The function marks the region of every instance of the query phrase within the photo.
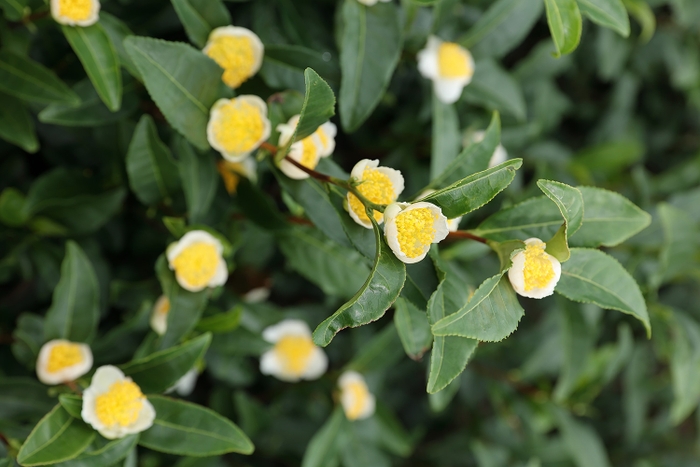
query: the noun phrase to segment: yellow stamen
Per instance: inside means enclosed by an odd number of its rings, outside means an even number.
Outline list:
[[[59,16],[67,18],[74,21],[83,21],[89,18],[92,12],[93,6],[91,0],[60,0],[58,11]]]
[[[202,242],[198,242],[191,245],[183,250],[172,262],[177,276],[184,280],[188,284],[194,287],[202,287],[208,284],[215,275],[220,258],[218,253],[214,245]]]
[[[111,385],[108,391],[100,395],[95,398],[95,412],[97,417],[102,423],[108,427],[112,427],[116,425],[123,427],[128,426],[136,422],[143,405],[144,396],[138,385],[130,381],[117,381]]]
[[[325,149],[329,147],[329,138],[327,134],[325,132],[322,127],[319,127],[315,133],[318,136],[322,146]]]
[[[221,145],[226,152],[235,153],[246,153],[252,151],[259,143],[263,135],[264,129],[264,121],[259,108],[254,105],[244,101],[234,99],[230,102],[220,107],[215,115],[216,119],[213,126],[214,139]]]
[[[312,137],[307,137],[301,140],[302,150],[301,158],[299,162],[302,165],[310,169],[315,169],[318,162],[317,158],[318,148],[315,143]]]
[[[345,408],[346,416],[349,420],[355,420],[359,418],[368,401],[369,393],[367,386],[363,382],[357,381],[353,381],[343,387],[343,392],[348,391],[351,395],[352,404],[348,407]]]
[[[386,174],[374,169],[365,169],[362,175],[361,183],[357,186],[358,191],[366,198],[370,201],[376,204],[390,204],[396,200],[396,196],[393,185],[390,179]],[[359,198],[352,194],[349,195],[349,207],[357,216],[361,220],[368,223],[369,219],[366,213],[365,208]],[[375,211],[374,216],[377,223],[383,219],[383,213]]]
[[[169,312],[171,307],[169,299],[165,298],[162,302],[161,306],[157,309],[157,313],[163,315],[167,315]]]
[[[253,67],[255,63],[255,55],[251,39],[245,36],[221,36],[214,38],[207,50],[206,54],[216,62],[224,71],[222,78],[225,84],[232,88],[237,88],[246,80],[253,75]]]
[[[82,355],[79,344],[69,343],[60,343],[53,346],[50,351],[46,371],[53,373],[60,371],[64,369],[83,362],[83,355]]]
[[[529,291],[535,288],[543,288],[554,278],[555,274],[551,261],[547,257],[545,251],[546,243],[538,243],[527,245],[524,252],[525,256],[524,269],[524,285],[525,291]]]
[[[434,225],[435,220],[437,216],[428,208],[419,208],[417,209],[403,211],[397,215],[396,222],[398,242],[402,252],[409,258],[415,258],[423,254],[434,240],[436,232]]]
[[[237,187],[240,181],[241,176],[245,176],[245,170],[242,163],[226,161],[222,160],[217,163],[217,168],[221,176],[227,191],[230,195],[236,193]]]
[[[301,336],[284,336],[275,345],[274,350],[278,357],[285,372],[297,375],[301,374],[306,368],[315,346],[309,337]]]
[[[440,45],[438,52],[438,64],[440,75],[446,78],[460,78],[468,76],[473,72],[472,67],[463,49],[458,44],[446,42]]]

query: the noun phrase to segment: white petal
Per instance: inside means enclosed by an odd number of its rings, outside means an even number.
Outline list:
[[[299,180],[308,178],[309,174],[295,166],[295,165],[285,159],[281,160],[278,166],[282,172],[290,178]],[[302,159],[303,151],[303,142],[306,138],[304,140],[295,142],[291,145],[288,157],[300,163]],[[312,169],[316,167],[320,158],[321,144],[317,135],[312,135],[308,137],[313,141],[316,150],[314,155],[314,159],[312,163]]]
[[[500,143],[496,148],[489,161],[488,168],[491,168],[502,163],[506,161],[508,157],[508,155],[504,147]]]
[[[306,368],[303,373],[302,377],[307,380],[316,380],[326,372],[328,365],[328,359],[324,351],[320,347],[315,347],[310,357]]]
[[[379,160],[362,159],[356,163],[351,172],[351,177],[356,179],[361,180],[365,169],[369,168],[372,169],[378,167],[379,163]]]
[[[215,274],[210,281],[208,285],[210,287],[216,287],[224,285],[228,279],[228,271],[226,261],[220,257],[217,265]]]
[[[434,91],[439,100],[446,104],[451,104],[458,101],[462,93],[464,86],[469,83],[462,79],[447,79],[439,78],[434,81]]]
[[[184,375],[178,380],[173,389],[181,396],[186,396],[190,395],[193,391],[196,385],[198,379],[199,373],[198,368],[192,368]]]
[[[459,230],[459,225],[461,221],[462,217],[462,216],[452,219],[448,219],[447,223],[449,232],[454,232]]]
[[[269,287],[257,287],[247,292],[243,297],[243,301],[247,303],[259,303],[264,302],[270,297],[271,291]]]
[[[79,343],[61,339],[55,339],[44,344],[40,350],[36,365],[37,378],[43,383],[49,385],[54,385],[76,380],[90,371],[93,363],[93,356],[90,347],[86,344]],[[51,351],[57,344],[78,344],[82,359],[81,362],[56,372],[49,372],[47,368]]]
[[[561,265],[559,261],[549,254],[545,253],[547,259],[551,262],[553,269],[554,277],[545,287],[539,288],[534,288],[528,291],[525,290],[524,272],[525,262],[525,252],[521,251],[512,258],[512,266],[508,272],[508,277],[516,293],[525,297],[539,299],[552,295],[557,284],[561,276]],[[523,243],[530,245],[544,243],[538,238],[529,238]]]
[[[289,336],[296,336],[311,337],[311,332],[307,323],[304,321],[297,319],[286,319],[276,324],[268,327],[263,330],[262,335],[263,339],[268,342],[273,344],[279,341],[282,337]]]
[[[334,152],[335,148],[335,137],[337,133],[337,129],[336,125],[329,121],[323,124],[318,128],[317,132],[322,132],[325,136],[326,145],[322,145],[321,157],[328,157]]]
[[[104,425],[95,414],[95,398],[100,395],[108,391],[114,383],[125,379],[123,372],[116,367],[110,365],[106,365],[98,368],[92,378],[91,384],[83,393],[83,403],[81,413],[81,418],[102,434],[100,430],[104,428]],[[113,436],[112,432],[108,432],[109,436]]]
[[[274,350],[268,350],[261,355],[260,362],[260,370],[262,374],[276,376],[282,372],[282,366]]]
[[[355,211],[350,208],[350,199],[351,193],[348,192],[346,195],[346,201],[345,206],[351,218],[359,225],[365,228],[369,229],[373,229],[372,222],[368,219],[362,219],[357,215]],[[377,224],[381,224],[383,222],[382,218]]]
[[[341,389],[345,386],[352,383],[356,382],[360,382],[365,383],[365,379],[361,374],[357,372],[352,370],[348,370],[343,373],[338,380],[338,385]]]
[[[167,327],[167,322],[168,312],[161,312],[166,305],[167,304],[169,308],[169,300],[165,295],[161,295],[156,301],[151,314],[149,323],[151,327],[157,334],[162,335],[166,333]]]
[[[84,27],[92,25],[99,20],[99,12],[101,6],[99,0],[91,0],[91,4],[92,11],[87,19],[79,21],[75,21],[59,14],[60,8],[60,0],[51,0],[50,5],[51,13],[54,20],[61,24]]]
[[[426,189],[421,192],[420,192],[418,196],[416,196],[415,200],[418,201],[428,196],[436,191],[437,190],[431,189]]]
[[[435,36],[430,35],[425,48],[418,52],[417,56],[418,64],[418,69],[422,76],[429,79],[436,79],[439,75],[438,54],[438,50],[442,41]]]

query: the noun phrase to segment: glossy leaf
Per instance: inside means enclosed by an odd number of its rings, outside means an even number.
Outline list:
[[[96,274],[92,264],[80,246],[71,240],[66,243],[66,253],[61,266],[61,278],[53,293],[52,304],[46,314],[44,330],[46,340],[57,339],[66,339],[78,342],[89,342],[95,335],[99,318],[99,288]]]
[[[219,182],[220,177],[211,154],[198,154],[184,138],[178,137],[175,143],[175,150],[178,157],[178,167],[187,205],[190,223],[199,223],[203,222],[213,202]]]
[[[228,311],[204,317],[200,319],[196,326],[197,331],[203,332],[220,333],[226,333],[234,330],[239,327],[243,312],[243,308],[239,305]]]
[[[140,201],[147,205],[153,205],[165,199],[171,198],[179,188],[180,181],[177,167],[168,148],[163,144],[158,135],[154,122],[149,115],[143,115],[135,128],[126,157],[126,169],[131,189]]]
[[[125,38],[134,34],[124,22],[112,15],[104,11],[100,11],[100,23],[109,37],[111,42],[114,47],[119,59],[120,65],[124,67],[131,75],[139,80],[143,80],[136,66],[127,51],[123,43]]]
[[[347,420],[341,407],[337,406],[328,420],[310,440],[303,457],[301,467],[328,467],[338,463],[339,442],[343,430],[346,426]]]
[[[172,0],[173,6],[184,27],[188,37],[197,47],[202,48],[205,46],[209,35],[214,28],[225,26],[231,24],[231,17],[226,7],[221,0]]]
[[[626,9],[621,0],[577,0],[581,13],[587,16],[594,22],[604,27],[610,28],[619,34],[624,37],[628,37],[630,32],[630,27],[629,20]]]
[[[191,403],[160,396],[149,396],[149,400],[152,404],[156,412],[156,418],[152,427],[141,433],[139,444],[150,449],[168,454],[199,457],[219,455],[232,452],[244,454],[251,454],[254,449],[252,442],[235,424],[210,409]]]
[[[547,243],[546,251],[562,262],[569,260],[570,253],[568,243],[568,237],[576,232],[582,225],[584,210],[583,198],[580,191],[576,188],[562,183],[546,180],[538,180],[537,185],[544,194],[557,205],[564,219],[564,223],[551,240],[544,239]]]
[[[139,438],[138,434],[133,435],[128,435],[122,438],[109,441],[102,438],[98,438],[99,442],[95,442],[85,451],[77,457],[68,461],[55,464],[55,467],[96,467],[111,466],[115,467],[116,463],[124,459],[135,448]]]
[[[544,196],[531,198],[508,208],[502,209],[486,219],[475,229],[470,232],[497,242],[503,242],[515,239],[523,240],[533,237],[544,239],[552,238],[561,224],[562,216],[557,206]]]
[[[462,139],[459,126],[459,119],[454,105],[441,102],[436,96],[433,96],[432,142],[430,176],[433,179],[445,171],[445,170],[455,159],[459,154],[462,144]]]
[[[62,408],[68,412],[72,417],[82,420],[82,416],[81,415],[83,400],[81,396],[73,394],[59,394],[59,402]]]
[[[582,29],[582,20],[578,5],[576,0],[545,0],[545,4],[548,24],[556,49],[556,56],[565,55],[575,50],[579,43]]]
[[[209,149],[206,135],[206,128],[209,118],[209,109],[222,94],[223,84],[221,80],[222,70],[217,64],[199,51],[185,44],[144,37],[131,36],[125,39],[124,44],[127,51],[132,58],[142,76],[147,90],[170,124],[196,146],[202,149]]]
[[[399,297],[395,304],[394,322],[406,354],[411,358],[415,360],[420,360],[424,353],[430,349],[433,339],[426,312],[418,309],[413,303],[403,297]]]
[[[101,99],[111,111],[118,111],[121,105],[122,91],[122,85],[120,65],[116,50],[101,24],[97,23],[90,26],[84,27],[62,26],[63,33],[78,57]]]
[[[17,461],[24,466],[30,466],[52,464],[72,459],[76,457],[88,447],[96,433],[84,423],[68,414],[59,404],[58,405],[45,416],[34,428],[22,446],[17,456]]]
[[[354,0],[344,0],[340,13],[343,25],[340,41],[340,54],[341,82],[339,98],[339,110],[342,126],[346,132],[353,132],[366,120],[378,104],[385,92],[399,59],[402,48],[402,33],[400,16],[394,3],[379,3],[369,8]]]
[[[320,324],[313,333],[313,340],[318,345],[324,347],[329,344],[337,332],[348,327],[355,327],[375,321],[382,317],[388,308],[392,305],[399,295],[406,279],[406,267],[394,254],[383,239],[378,225],[373,221],[377,254],[370,274],[363,286],[351,299],[340,307],[335,313]]]
[[[593,303],[603,308],[622,311],[633,316],[642,322],[646,329],[647,335],[651,337],[651,326],[645,302],[638,285],[629,273],[612,257],[598,250],[579,248],[571,248],[571,257],[568,262],[562,264],[562,274],[555,290],[571,300],[583,302]]]
[[[507,114],[521,121],[525,121],[527,109],[523,94],[519,83],[505,70],[493,60],[487,59],[479,61],[475,64],[475,72],[472,82],[464,88],[462,98],[468,102]]]
[[[339,76],[339,71],[337,62],[324,59],[323,54],[311,49],[297,45],[275,44],[265,44],[265,64],[272,63],[299,73],[303,73],[307,67],[311,68],[321,76],[327,80],[336,81]]]
[[[23,102],[19,99],[3,92],[0,92],[0,138],[18,146],[28,152],[34,153],[39,149],[39,145],[35,130],[34,123],[28,110]]]
[[[515,171],[522,166],[522,159],[512,159],[494,167],[467,177],[431,194],[422,200],[440,206],[444,215],[449,219],[458,217],[477,209],[490,201],[511,183],[515,176]]]
[[[43,416],[55,406],[55,399],[48,396],[48,388],[34,379],[36,378],[5,377],[0,382],[0,420],[37,420]]]
[[[50,70],[38,63],[25,57],[16,54],[5,49],[0,52],[0,90],[25,101],[47,104],[58,103],[77,105],[80,101],[77,95]]]

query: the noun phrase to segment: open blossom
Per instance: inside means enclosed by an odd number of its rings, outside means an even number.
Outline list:
[[[93,363],[93,356],[90,348],[87,344],[73,342],[62,339],[56,339],[45,343],[40,350],[36,366],[37,377],[43,384],[54,385],[74,381],[89,372]]]
[[[508,155],[506,149],[500,144],[498,144],[491,157],[488,164],[488,168],[491,168],[504,162],[508,159]],[[471,138],[471,144],[482,142],[485,136],[485,131],[475,131]]]
[[[397,257],[405,263],[409,264],[418,262],[424,259],[433,243],[438,243],[447,237],[449,231],[446,217],[442,213],[440,208],[430,203],[424,202],[410,203],[395,203],[388,206],[384,212],[385,226],[384,230],[387,243]]]
[[[462,219],[462,216],[452,219],[448,219],[447,223],[449,232],[454,232],[459,230],[459,225]],[[418,201],[422,199],[435,192],[436,190],[431,189],[427,189],[420,193],[417,198]]]
[[[166,254],[170,269],[175,271],[176,280],[180,286],[189,291],[196,292],[208,287],[216,287],[224,284],[228,278],[228,271],[226,263],[222,255],[223,247],[220,241],[209,233],[203,230],[194,230],[187,233],[177,242],[168,247]]]
[[[79,26],[83,27],[92,25],[97,22],[99,18],[100,4],[99,0],[50,0],[51,13],[54,20],[61,24],[72,26]]]
[[[340,401],[346,416],[350,421],[355,420],[368,418],[374,414],[376,403],[374,395],[370,392],[363,376],[355,371],[345,371],[337,381],[341,391]]]
[[[203,51],[206,55],[213,59],[224,71],[222,77],[223,82],[228,86],[235,89],[248,79],[256,74],[261,67],[264,54],[264,45],[257,35],[246,28],[231,26],[217,27],[211,32]]]
[[[310,169],[315,169],[318,164],[321,157],[326,157],[332,153],[335,147],[335,137],[337,130],[334,124],[330,122],[326,122],[318,128],[315,132],[299,141],[292,143],[289,151],[288,156],[300,164]],[[289,142],[293,135],[299,120],[300,115],[295,115],[285,124],[279,124],[276,129],[280,134],[279,141],[279,145],[284,146]],[[295,179],[304,179],[310,177],[307,173],[300,169],[290,162],[284,159],[279,162],[279,167],[282,172],[289,177]]]
[[[368,6],[372,6],[379,2],[379,1],[384,2],[389,2],[392,0],[358,0],[358,2]]]
[[[435,36],[429,36],[426,47],[418,52],[418,69],[422,76],[432,80],[435,94],[442,102],[449,104],[456,102],[461,95],[463,88],[471,82],[475,70],[474,61],[470,52],[456,43],[444,42]]]
[[[172,387],[165,391],[166,395],[170,393],[175,392],[179,395],[185,397],[190,395],[193,391],[196,385],[199,375],[199,371],[196,367],[191,369],[180,378]]]
[[[138,385],[134,382],[115,366],[108,365],[97,368],[90,385],[83,393],[83,403],[81,413],[81,418],[107,439],[116,439],[141,432],[151,427],[155,418],[155,411],[151,403],[146,399]]]
[[[265,103],[260,97],[253,95],[242,95],[232,99],[223,98],[216,101],[210,111],[210,117],[207,127],[207,138],[210,145],[216,150],[221,153],[224,158],[232,162],[239,162],[243,160],[269,138],[271,130],[271,125],[267,115],[267,107]]]
[[[239,162],[233,162],[226,160],[220,160],[217,164],[217,168],[222,178],[225,187],[228,193],[232,194],[236,193],[238,184],[239,184],[242,177],[247,178],[254,182],[257,178],[257,165],[255,159],[252,157],[247,157]]]
[[[167,296],[162,295],[156,301],[153,308],[150,319],[150,327],[159,335],[164,335],[167,330],[167,321],[170,309],[170,302]]]
[[[519,252],[512,257],[512,265],[508,273],[509,280],[515,291],[521,296],[539,299],[552,295],[561,275],[561,264],[557,259],[545,252],[546,244],[536,237],[525,240],[525,250]]]
[[[395,202],[404,189],[404,180],[400,171],[387,167],[380,167],[378,160],[363,159],[354,166],[351,173],[351,181],[357,184],[357,189],[361,195],[373,203],[387,205]],[[348,212],[354,221],[365,228],[372,229],[372,224],[360,199],[348,191],[346,200]],[[376,222],[381,225],[385,217],[383,213],[374,210],[373,214]]]
[[[275,325],[266,328],[262,334],[263,339],[270,343],[274,344],[274,347],[263,354],[260,361],[260,369],[263,374],[272,375],[281,380],[295,383],[301,379],[312,380],[319,378],[326,371],[328,363],[327,357],[323,350],[313,343],[311,332],[307,324],[303,321],[295,319],[286,319]]]

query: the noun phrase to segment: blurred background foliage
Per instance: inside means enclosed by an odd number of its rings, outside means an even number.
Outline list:
[[[241,180],[237,195],[229,196],[214,166],[219,157],[211,151],[192,158],[151,99],[122,45],[116,47],[124,69],[122,106],[114,113],[102,103],[74,52],[39,0],[0,0],[0,63],[7,52],[30,57],[55,72],[82,99],[79,105],[14,98],[0,82],[0,386],[5,377],[29,376],[42,338],[42,316],[50,304],[68,238],[79,242],[95,268],[101,292],[101,326],[93,348],[96,364],[127,362],[149,341],[148,315],[160,289],[153,266],[184,220],[217,228],[235,249],[235,269],[225,288],[209,302],[204,317],[242,307],[225,327],[201,321],[198,330],[216,332],[192,399],[234,419],[256,444],[254,455],[182,460],[142,449],[124,465],[157,466],[294,466],[381,466],[696,466],[700,457],[700,215],[700,3],[695,0],[624,0],[631,18],[628,38],[585,19],[580,46],[572,53],[556,59],[542,0],[477,0],[403,1],[397,4],[404,35],[403,51],[387,90],[371,116],[352,133],[340,131],[333,160],[348,172],[363,157],[403,171],[409,193],[415,193],[430,180],[431,154],[437,139],[457,134],[459,145],[487,126],[493,110],[501,112],[503,144],[510,157],[523,157],[524,165],[513,184],[495,202],[466,218],[461,226],[471,228],[496,210],[540,193],[533,181],[544,177],[574,185],[593,185],[619,192],[653,215],[652,225],[620,246],[608,249],[641,284],[653,324],[651,340],[631,317],[555,297],[540,301],[521,299],[527,312],[516,333],[501,343],[482,343],[462,375],[440,393],[426,395],[427,358],[408,359],[391,318],[339,334],[328,348],[330,371],[318,381],[289,384],[259,374],[257,357],[266,348],[259,331],[283,317],[298,317],[318,324],[358,289],[368,271],[349,251],[309,225],[295,225],[304,212],[275,180],[267,164],[261,164],[258,185]],[[287,44],[310,49],[315,69],[337,92],[340,80],[338,53],[340,3],[333,0],[255,0],[224,3],[235,25],[252,28],[279,57]],[[431,32],[446,40],[462,39],[476,58],[476,75],[449,117],[458,127],[433,126],[432,87],[416,71],[415,55]],[[168,198],[144,205],[130,189],[125,157],[141,115],[151,116],[151,137],[175,156]],[[131,33],[187,43],[189,39],[171,2],[164,0],[104,0],[100,20],[114,41]],[[333,424],[335,380],[346,365],[364,373],[380,407],[377,416],[364,422]],[[0,391],[0,433],[6,439],[22,439],[51,405],[41,387],[21,394]],[[497,259],[482,245],[465,240],[441,245],[441,256],[469,290],[498,269]],[[261,72],[238,91],[267,97],[289,89],[304,92],[303,59],[296,67],[268,53]],[[321,454],[335,429],[352,445],[339,459]],[[494,3],[516,5],[487,29],[480,20]],[[272,289],[269,302],[248,304],[241,297],[258,286]],[[318,241],[342,260],[320,256],[307,263]],[[23,22],[14,5],[25,4],[32,13]]]

